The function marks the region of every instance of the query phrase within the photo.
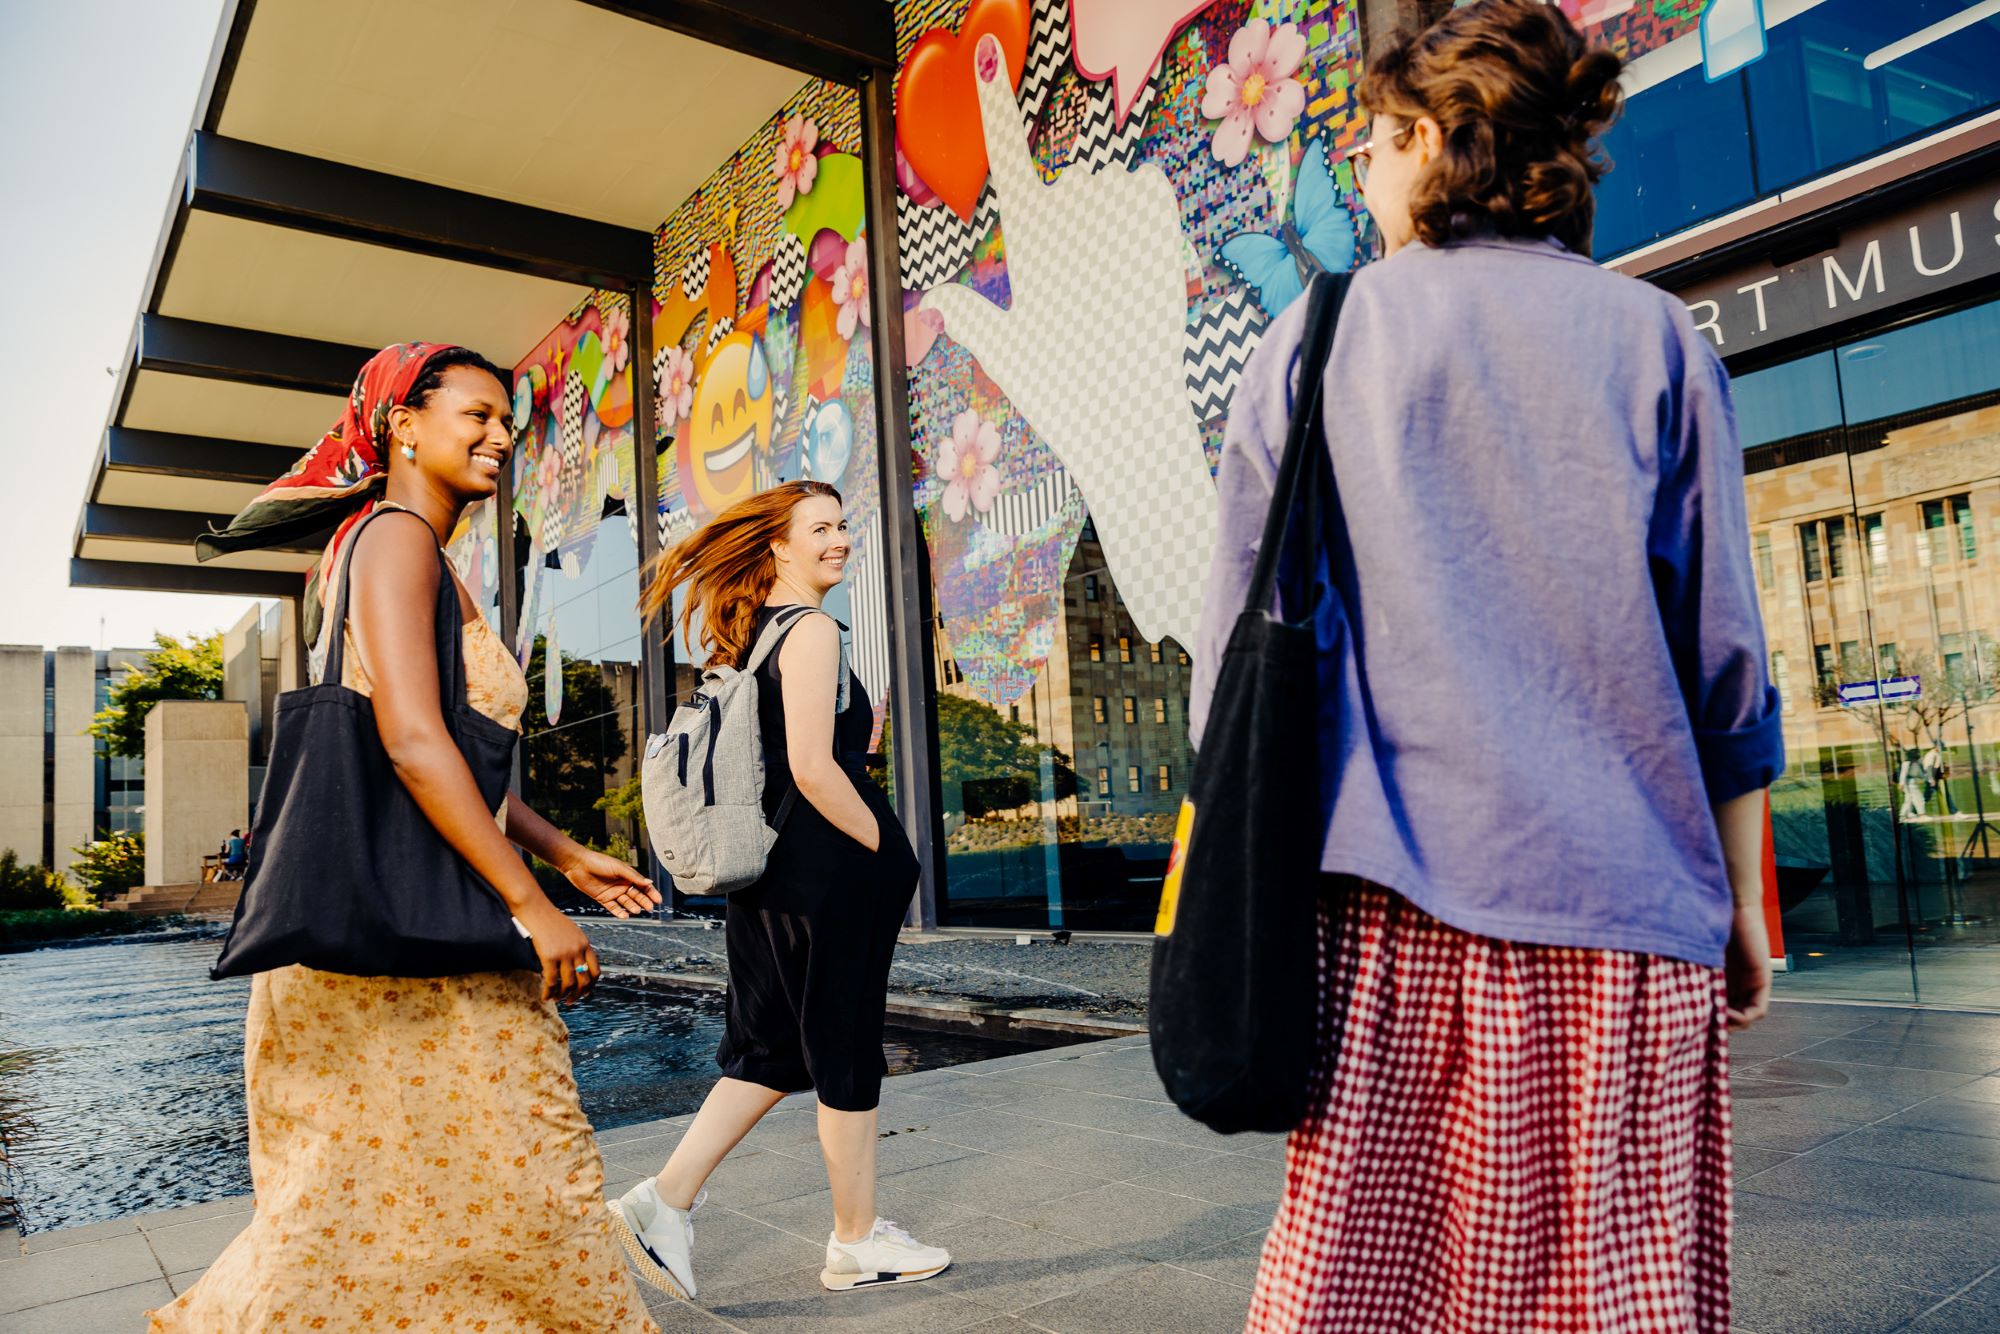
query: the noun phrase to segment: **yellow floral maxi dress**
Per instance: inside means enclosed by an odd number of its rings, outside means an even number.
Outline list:
[[[572,1075],[566,1027],[534,972],[496,972],[430,979],[354,977],[293,966],[255,976],[248,1010],[245,1058],[255,1213],[252,1221],[190,1290],[151,1317],[154,1334],[268,1331],[641,1331],[656,1334],[610,1230],[601,1160]],[[480,712],[517,728],[528,690],[508,651],[482,618],[474,617],[464,637],[469,700]],[[345,684],[369,692],[359,656],[349,648]]]

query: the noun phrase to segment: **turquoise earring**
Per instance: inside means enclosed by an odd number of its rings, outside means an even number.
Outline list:
[[[415,455],[414,448],[407,444],[401,445],[401,455],[408,461],[414,461]]]

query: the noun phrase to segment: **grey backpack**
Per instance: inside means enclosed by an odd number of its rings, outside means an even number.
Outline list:
[[[759,716],[759,668],[796,624],[815,611],[802,605],[779,612],[762,630],[742,670],[718,665],[704,671],[699,688],[678,707],[667,731],[649,737],[642,768],[642,795],[648,834],[676,889],[687,895],[729,894],[748,887],[762,876],[769,851],[799,795],[790,785],[773,821],[767,822],[763,806],[766,779]],[[844,647],[840,655],[836,713],[847,708],[848,673]]]

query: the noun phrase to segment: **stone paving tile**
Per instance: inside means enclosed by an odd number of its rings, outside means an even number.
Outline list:
[[[595,1138],[601,1151],[626,1142],[668,1135],[676,1135],[692,1121],[692,1115],[641,1122],[606,1130],[595,1131]]]
[[[625,1172],[636,1175],[656,1173],[668,1158],[684,1133],[678,1130],[668,1134],[626,1140],[610,1145],[601,1146],[600,1153],[608,1172]]]
[[[2000,1076],[1989,1076],[1951,1089],[1941,1096],[1961,1100],[1980,1102],[1990,1104],[2000,1104]]]
[[[1248,1293],[1239,1287],[1166,1265],[1152,1265],[1131,1275],[1035,1306],[1020,1313],[1020,1319],[1054,1334],[1195,1334],[1234,1334],[1242,1328],[1248,1304]]]
[[[156,1273],[151,1279],[86,1294],[16,1312],[0,1315],[0,1334],[96,1334],[100,1331],[143,1330],[145,1312],[165,1305],[174,1300],[174,1290]]]
[[[1787,1057],[1760,1064],[1738,1073],[1741,1079],[1791,1084],[1901,1098],[1906,1105],[1972,1082],[1976,1075],[1968,1073]]]
[[[1791,1153],[1762,1149],[1738,1144],[1733,1147],[1733,1176],[1735,1181],[1740,1183],[1770,1168],[1791,1160],[1798,1155]]]
[[[1844,1281],[1886,1282],[1933,1294],[1933,1302],[1964,1288],[2000,1261],[2000,1246],[1991,1230],[1962,1224],[1942,1226],[1878,1216],[1861,1210],[1836,1208],[1817,1202],[1791,1200],[1744,1191],[1736,1196],[1735,1255],[1739,1265],[1751,1264],[1761,1272],[1805,1280],[1832,1269],[1843,1271]]]
[[[698,1288],[741,1283],[821,1262],[823,1242],[818,1243],[723,1204],[712,1194],[708,1203],[694,1213],[696,1281]]]
[[[953,1249],[947,1235],[954,1229],[983,1219],[979,1208],[901,1188],[899,1178],[877,1185],[877,1216],[893,1220],[923,1241],[938,1237],[937,1244]],[[743,1208],[746,1215],[798,1239],[808,1248],[807,1260],[819,1263],[834,1222],[831,1190],[823,1189],[810,1195]]]
[[[2000,1047],[2000,1015],[1934,1010],[1911,1009],[1898,1011],[1880,1011],[1875,1021],[1853,1032],[1851,1037],[1878,1038],[1897,1033],[1923,1034],[1926,1041],[1982,1042]]]
[[[81,1245],[89,1245],[109,1238],[133,1234],[138,1231],[138,1220],[133,1217],[125,1217],[56,1230],[32,1233],[22,1240],[18,1253],[30,1255]]]
[[[1836,1270],[1806,1276],[1772,1275],[1751,1264],[1738,1264],[1734,1276],[1734,1315],[1746,1326],[1765,1334],[1884,1334],[1897,1329],[1938,1301],[1934,1295],[1860,1278]]]
[[[1109,1183],[1103,1178],[1081,1172],[1061,1170],[986,1153],[897,1174],[894,1188],[914,1192],[948,1203],[973,1205],[993,1216],[1021,1221],[1044,1203]]]
[[[1009,1077],[1016,1082],[1073,1088],[1169,1103],[1167,1095],[1150,1067],[1143,1070],[1080,1058],[1044,1063],[1010,1073]]]
[[[646,1309],[660,1327],[663,1334],[714,1334],[737,1327],[721,1320],[698,1304],[692,1304],[641,1283],[640,1288]]]
[[[1267,1230],[1272,1220],[1272,1211],[1221,1205],[1120,1182],[1051,1200],[1021,1212],[1016,1221],[1150,1260],[1169,1261],[1251,1232]]]
[[[0,1260],[0,1313],[9,1313],[164,1277],[145,1237],[135,1229],[88,1244],[61,1248]]]
[[[1253,1287],[1268,1229],[1251,1233],[1191,1253],[1171,1262],[1175,1267],[1188,1270],[1248,1291]]]
[[[945,1077],[926,1084],[920,1090],[924,1095],[969,1106],[984,1106],[1011,1103],[1035,1096],[1040,1090],[1040,1086],[1024,1085],[997,1075],[960,1074],[955,1071],[930,1072]]]
[[[1925,1222],[1944,1229],[1967,1228],[1989,1235],[2000,1222],[2000,1184],[1812,1153],[1763,1172],[1738,1192],[1739,1202],[1748,1192],[1814,1202],[1876,1214],[1880,1217]]]
[[[1920,1040],[1914,1037],[1883,1040],[1849,1036],[1827,1040],[1808,1049],[1804,1059],[1823,1062],[1868,1064],[1978,1075],[2000,1072],[2000,1048],[1992,1045]]]
[[[1957,1098],[1948,1093],[1902,1110],[1880,1122],[1884,1126],[1940,1131],[1991,1139],[2000,1138],[2000,1106],[1968,1099]]]
[[[144,1228],[144,1234],[163,1270],[169,1275],[207,1267],[251,1220],[250,1214],[237,1214]]]
[[[749,1331],[788,1331],[853,1330],[879,1334],[946,1334],[991,1321],[994,1310],[957,1296],[930,1281],[838,1293],[828,1292],[819,1283],[819,1265],[807,1269],[701,1292],[700,1305],[730,1326]]]
[[[939,1233],[935,1243],[949,1247],[955,1257],[953,1267],[929,1282],[964,1299],[1001,1312],[1017,1312],[1031,1306],[1125,1276],[1145,1266],[1143,1260],[1050,1232],[996,1219],[980,1218]]]
[[[1889,1125],[1867,1126],[1814,1152],[1816,1157],[1822,1155],[1848,1158],[2000,1183],[2000,1139]]]
[[[1242,1146],[1236,1137],[1220,1135],[1168,1105],[1151,1101],[1064,1088],[1037,1088],[1036,1095],[1004,1106],[1005,1113],[1066,1126],[1081,1126],[1192,1146],[1215,1152],[1234,1152]]]
[[[1134,1184],[1223,1205],[1247,1207],[1274,1214],[1284,1190],[1285,1174],[1283,1161],[1239,1155],[1217,1155],[1184,1162],[1159,1173],[1132,1178]]]
[[[1731,1081],[1732,1104],[1739,1109],[1753,1103],[1781,1104],[1800,1114],[1824,1121],[1838,1121],[1858,1125],[1879,1120],[1938,1094],[1917,1090],[1889,1091],[1864,1085],[1848,1086],[1739,1077]],[[1932,1072],[1889,1070],[1873,1067],[1889,1075],[1911,1075],[1940,1080],[1964,1080],[1964,1076]],[[1845,1068],[1865,1071],[1872,1067],[1850,1066]]]
[[[1733,1142],[1738,1149],[1748,1147],[1794,1153],[1805,1152],[1857,1130],[1863,1122],[1815,1116],[1792,1104],[1789,1099],[1769,1097],[1743,1097],[1732,1088]],[[1811,1086],[1773,1086],[1807,1088]]]
[[[1229,1157],[1193,1147],[1116,1133],[1069,1126],[1062,1134],[1051,1134],[1045,1123],[1016,1118],[1032,1129],[1024,1142],[988,1150],[1025,1162],[1116,1180],[1132,1180],[1212,1157]],[[940,1135],[954,1134],[948,1127]]]

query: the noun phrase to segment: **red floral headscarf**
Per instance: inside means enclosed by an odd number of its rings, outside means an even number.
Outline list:
[[[323,592],[330,584],[338,552],[346,535],[373,509],[386,480],[390,409],[403,402],[429,362],[453,345],[413,342],[388,346],[369,359],[355,379],[344,415],[291,469],[247,504],[225,529],[208,533],[196,539],[196,558],[204,561],[225,553],[268,547],[339,524],[316,569],[308,576],[302,604],[302,629],[309,645],[319,640]]]

